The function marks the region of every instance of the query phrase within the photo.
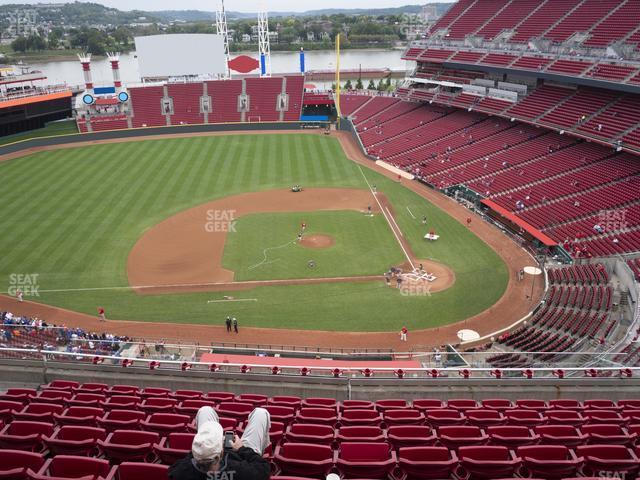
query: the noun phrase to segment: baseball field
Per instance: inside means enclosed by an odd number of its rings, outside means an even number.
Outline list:
[[[394,331],[405,325],[414,330],[450,324],[473,316],[496,304],[508,286],[509,270],[500,256],[459,221],[398,181],[349,160],[339,142],[331,136],[294,133],[210,136],[130,141],[51,150],[0,162],[0,229],[0,279],[5,292],[23,288],[26,300],[93,315],[99,306],[105,307],[109,319],[220,325],[226,315],[236,316],[243,326],[365,332]],[[392,266],[408,267],[419,263],[438,277],[431,289],[413,292],[387,285],[382,275]],[[422,237],[433,229],[441,238],[430,243]],[[289,191],[296,184],[302,185],[302,193]]]

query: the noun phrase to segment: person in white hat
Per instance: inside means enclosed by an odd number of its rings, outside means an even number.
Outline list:
[[[262,408],[257,408],[249,415],[247,425],[241,439],[236,434],[232,443],[228,448],[224,448],[224,433],[217,414],[213,408],[206,406],[199,409],[196,418],[197,432],[193,440],[191,453],[171,466],[169,470],[169,479],[174,480],[208,480],[213,478],[217,479],[240,480],[268,480],[270,476],[270,465],[262,456],[270,442],[269,438],[270,418],[268,411]]]

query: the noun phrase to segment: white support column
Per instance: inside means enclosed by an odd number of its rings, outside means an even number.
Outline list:
[[[269,34],[268,14],[265,9],[258,14],[258,26],[259,48],[260,65],[261,73],[261,77],[270,77],[271,75],[270,41]]]
[[[229,66],[230,56],[229,43],[228,28],[224,3],[224,0],[220,0],[220,9],[216,13],[216,28],[217,34],[223,36],[223,42],[225,61],[225,77],[230,78],[231,74]]]

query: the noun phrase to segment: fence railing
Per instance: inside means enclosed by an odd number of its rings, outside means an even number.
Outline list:
[[[577,367],[559,368],[463,368],[451,367],[431,368],[355,367],[348,365],[317,366],[305,364],[304,359],[300,359],[300,364],[283,366],[261,363],[258,356],[255,362],[247,363],[216,363],[189,361],[158,360],[117,356],[96,355],[65,352],[54,352],[36,349],[18,349],[0,348],[0,358],[17,361],[26,360],[40,360],[45,363],[54,361],[58,362],[87,363],[97,366],[107,366],[126,369],[151,370],[161,370],[169,372],[182,372],[193,371],[242,375],[279,375],[297,377],[369,378],[370,377],[383,378],[414,379],[461,378],[465,379],[540,378],[550,378],[561,379],[579,376],[594,378],[629,378],[640,375],[640,367],[599,367],[586,369]]]

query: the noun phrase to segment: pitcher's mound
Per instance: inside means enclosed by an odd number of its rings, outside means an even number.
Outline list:
[[[316,234],[314,235],[307,235],[303,237],[300,243],[303,246],[309,248],[319,249],[331,247],[335,242],[333,237],[328,235]]]

